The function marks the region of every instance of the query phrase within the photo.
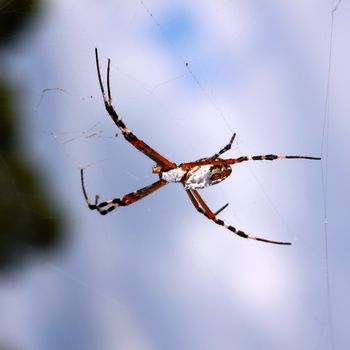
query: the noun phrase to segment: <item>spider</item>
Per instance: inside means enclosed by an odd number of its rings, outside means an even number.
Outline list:
[[[297,159],[321,160],[321,158],[305,156],[276,155],[270,154],[266,155],[248,156],[242,156],[238,158],[223,159],[221,156],[230,149],[235,138],[236,134],[233,135],[228,143],[214,155],[194,161],[177,165],[160,154],[134,135],[127,127],[121,119],[112,104],[111,90],[110,85],[110,59],[108,59],[107,70],[107,95],[102,81],[98,54],[98,50],[95,48],[95,55],[98,79],[106,110],[116,125],[120,130],[125,139],[141,152],[157,163],[152,170],[153,174],[158,174],[159,180],[150,185],[125,195],[122,197],[99,202],[99,196],[96,195],[94,203],[90,202],[85,188],[84,179],[84,172],[82,167],[80,172],[81,178],[82,191],[88,206],[91,210],[95,210],[103,215],[108,214],[117,208],[130,205],[170,183],[180,183],[183,187],[196,210],[215,223],[224,227],[240,237],[263,242],[284,245],[289,245],[292,243],[271,240],[249,235],[218,218],[218,214],[224,210],[228,205],[228,203],[215,212],[210,209],[198,192],[197,190],[220,183],[228,177],[232,171],[231,165],[247,161],[256,160]]]

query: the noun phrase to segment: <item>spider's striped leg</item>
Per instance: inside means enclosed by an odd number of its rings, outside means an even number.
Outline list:
[[[166,171],[176,167],[176,164],[170,161],[161,155],[149,146],[143,141],[139,139],[128,129],[124,123],[119,117],[112,104],[112,101],[110,85],[110,59],[108,59],[107,74],[107,97],[106,95],[104,87],[101,76],[98,54],[98,51],[95,47],[95,52],[97,71],[99,83],[103,98],[106,110],[114,122],[120,130],[126,140],[130,143],[137,149],[153,160],[159,165],[163,167]]]
[[[217,224],[223,226],[228,229],[232,232],[239,236],[243,238],[255,240],[268,243],[284,245],[288,245],[292,244],[288,242],[284,242],[269,240],[262,238],[251,236],[240,230],[239,230],[223,221],[223,220],[217,218],[215,214],[209,208],[196,190],[188,190],[187,192],[193,204],[199,212],[203,214],[208,218],[213,221]]]
[[[190,190],[185,190],[189,197],[192,203],[195,207],[197,211],[204,215],[209,219],[211,219],[206,213],[199,205],[197,201],[194,197]],[[226,208],[229,204],[230,203],[226,203],[226,204],[216,211],[214,214],[216,216]]]
[[[315,160],[319,160],[322,158],[316,157],[305,156],[293,155],[277,155],[270,154],[266,155],[248,156],[243,156],[236,159],[234,163],[238,163],[251,160],[270,160],[270,161],[278,159],[302,159]]]
[[[236,136],[236,133],[234,133],[230,140],[228,144],[224,147],[217,153],[211,157],[210,158],[211,160],[215,160],[216,159],[221,155],[227,151],[231,149],[232,144]]]
[[[95,197],[95,202],[96,203],[92,204],[89,199],[86,192],[84,180],[83,169],[81,169],[81,183],[84,197],[88,206],[91,210],[97,210],[100,214],[104,215],[110,212],[119,207],[123,206],[127,206],[134,203],[139,200],[159,189],[168,183],[167,181],[161,179],[154,183],[150,185],[131,193],[127,194],[120,198],[116,198],[102,202],[98,203],[99,196],[97,194]]]
[[[238,158],[224,159],[215,159],[207,158],[199,160],[193,162],[183,163],[178,166],[184,170],[188,170],[192,168],[197,166],[212,165],[232,165],[246,161],[253,160],[270,160],[270,161],[278,159],[300,159],[315,160],[319,160],[322,158],[316,157],[305,156],[293,155],[276,155],[270,154],[268,155],[247,156],[243,156]]]

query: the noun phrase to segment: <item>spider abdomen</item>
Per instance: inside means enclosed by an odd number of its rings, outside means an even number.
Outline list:
[[[199,189],[214,185],[224,180],[231,174],[232,170],[230,165],[221,165],[208,165],[196,166],[189,170],[186,175],[184,182],[185,189]]]

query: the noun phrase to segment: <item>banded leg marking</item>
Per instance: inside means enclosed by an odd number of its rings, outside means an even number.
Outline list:
[[[98,52],[97,48],[95,48],[95,54],[97,71],[100,88],[104,102],[106,110],[116,125],[120,130],[126,140],[130,143],[137,149],[153,160],[164,168],[169,170],[176,167],[176,164],[170,161],[161,155],[149,146],[143,141],[137,138],[127,127],[124,123],[119,117],[112,104],[112,101],[110,85],[110,59],[108,59],[107,72],[107,98],[101,76],[99,61]]]
[[[234,133],[230,140],[228,144],[224,147],[217,153],[210,158],[211,160],[215,160],[216,159],[221,155],[231,149],[232,144],[236,136],[236,133]]]
[[[99,196],[97,194],[95,197],[95,202],[96,203],[92,204],[89,199],[86,192],[84,178],[83,169],[81,169],[81,183],[84,197],[88,206],[92,210],[97,210],[101,215],[105,215],[119,207],[131,205],[132,204],[150,194],[154,192],[162,187],[168,183],[164,180],[160,180],[150,185],[140,189],[134,192],[127,194],[120,198],[116,198],[102,202],[98,203]]]
[[[232,165],[246,161],[253,160],[270,160],[270,161],[278,159],[300,159],[315,160],[319,160],[322,158],[316,157],[303,156],[295,155],[276,155],[270,154],[268,155],[247,156],[243,156],[238,158],[226,159],[214,159],[208,158],[200,160],[193,162],[183,163],[178,166],[184,170],[188,170],[196,166],[211,165]]]
[[[233,226],[216,217],[216,216],[209,208],[196,190],[188,190],[186,191],[189,196],[191,201],[197,210],[199,212],[204,215],[209,219],[213,221],[217,224],[223,226],[235,234],[243,238],[248,239],[255,240],[263,242],[268,243],[283,245],[292,245],[288,242],[281,242],[248,235],[243,231],[237,229]]]
[[[268,160],[270,161],[278,159],[302,159],[315,160],[319,160],[322,158],[316,157],[303,156],[299,156],[291,155],[292,156],[284,155],[277,155],[270,154],[266,155],[248,156],[246,156],[240,157],[236,159],[236,163],[252,160]]]

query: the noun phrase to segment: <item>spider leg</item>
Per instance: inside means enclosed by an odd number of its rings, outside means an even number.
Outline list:
[[[277,155],[270,154],[266,155],[248,156],[246,156],[240,157],[236,159],[234,163],[238,163],[250,160],[270,160],[270,161],[278,159],[302,159],[315,160],[319,160],[322,158],[316,157],[303,156],[295,155]]]
[[[92,210],[96,210],[102,215],[108,214],[110,212],[119,207],[126,206],[132,204],[159,189],[168,183],[167,181],[161,179],[154,183],[150,185],[140,189],[134,192],[127,194],[120,198],[116,198],[112,199],[102,202],[98,203],[99,197],[98,195],[95,196],[95,200],[94,204],[89,201],[85,187],[83,170],[82,167],[80,171],[81,177],[81,183],[84,197],[88,206]]]
[[[216,216],[224,210],[229,204],[230,203],[226,203],[226,204],[216,211],[214,214]]]
[[[269,154],[267,155],[247,156],[243,156],[238,158],[226,159],[215,159],[207,158],[203,159],[193,162],[183,163],[178,166],[184,170],[188,170],[196,166],[211,165],[231,165],[242,162],[252,160],[268,160],[270,161],[278,159],[300,159],[315,160],[319,160],[322,158],[316,157],[305,156],[293,155],[277,155]]]
[[[227,151],[231,149],[232,144],[236,136],[236,133],[234,133],[230,140],[228,144],[221,149],[221,150],[210,158],[211,160],[215,160],[216,159],[221,155]]]
[[[190,190],[185,190],[189,197],[192,203],[199,212],[204,215],[209,219],[211,219],[206,213],[199,205],[197,201],[192,194]],[[229,204],[230,203],[226,203],[226,204],[216,211],[214,214],[216,216],[226,208]]]
[[[191,201],[199,213],[203,214],[209,219],[219,225],[223,226],[235,234],[243,238],[269,243],[275,244],[286,245],[292,244],[288,242],[284,242],[269,240],[263,238],[251,236],[242,231],[237,229],[231,225],[228,224],[222,220],[217,218],[215,213],[213,213],[196,190],[186,190],[187,193]]]
[[[107,74],[107,97],[106,95],[104,86],[102,81],[99,63],[98,52],[97,48],[95,48],[95,54],[97,70],[98,77],[100,88],[103,98],[106,110],[114,122],[120,130],[126,140],[130,143],[137,149],[153,160],[159,165],[168,170],[176,167],[176,164],[170,161],[161,155],[149,146],[143,141],[139,139],[128,129],[124,123],[119,117],[112,104],[112,101],[110,85],[110,59],[108,59]]]

